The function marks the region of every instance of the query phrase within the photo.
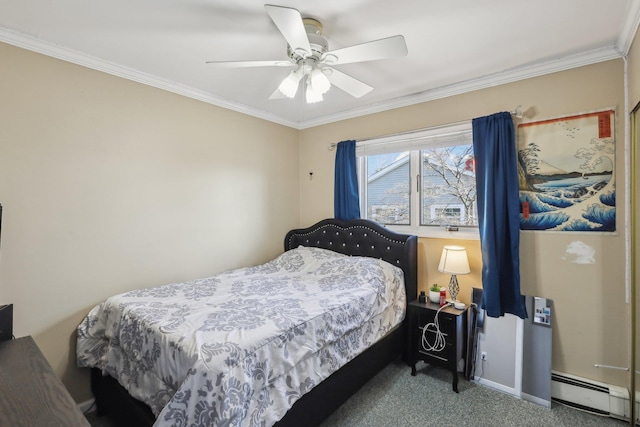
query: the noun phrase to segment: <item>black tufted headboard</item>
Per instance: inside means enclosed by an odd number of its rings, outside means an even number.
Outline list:
[[[401,268],[404,273],[407,296],[407,303],[417,298],[417,237],[413,235],[407,235],[396,233],[370,220],[360,219],[345,221],[334,219],[325,219],[307,228],[293,230],[286,234],[284,245],[286,252],[299,246],[318,247],[349,255],[379,258]]]

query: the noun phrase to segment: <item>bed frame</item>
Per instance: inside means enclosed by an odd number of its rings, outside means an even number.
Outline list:
[[[325,219],[308,228],[292,230],[286,235],[284,243],[285,251],[301,246],[318,247],[349,255],[380,258],[403,269],[408,302],[417,298],[417,237],[395,233],[369,220],[360,219],[345,221],[334,219]],[[406,344],[407,324],[406,319],[400,326],[326,379],[297,401],[276,426],[280,427],[317,426],[386,365],[401,355],[406,360]],[[117,381],[109,376],[103,376],[99,369],[91,369],[91,388],[95,397],[98,415],[106,414],[121,427],[138,427],[151,426],[155,420],[153,413],[145,404],[131,397]]]

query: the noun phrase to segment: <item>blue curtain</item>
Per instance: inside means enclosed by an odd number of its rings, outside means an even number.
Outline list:
[[[508,312],[523,318],[527,317],[524,300],[520,292],[519,253],[520,221],[518,178],[515,137],[513,122],[510,113],[502,112],[489,116],[477,118],[472,121],[477,191],[478,216],[483,267],[482,272],[483,298],[482,305],[489,317],[499,317]]]
[[[358,187],[356,157],[356,142],[352,140],[337,143],[335,163],[334,216],[339,219],[346,220],[360,218],[359,194]]]

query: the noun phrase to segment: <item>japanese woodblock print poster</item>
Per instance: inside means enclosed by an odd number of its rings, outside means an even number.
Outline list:
[[[615,231],[615,131],[614,126],[615,112],[611,110],[600,111],[541,121],[519,124],[517,132],[519,185],[521,208],[521,230],[583,231]]]

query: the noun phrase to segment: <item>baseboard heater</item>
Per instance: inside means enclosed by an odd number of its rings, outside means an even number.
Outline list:
[[[551,394],[552,400],[583,410],[602,415],[625,420],[629,420],[629,397],[628,390],[625,388],[602,383],[563,373],[552,371]]]

